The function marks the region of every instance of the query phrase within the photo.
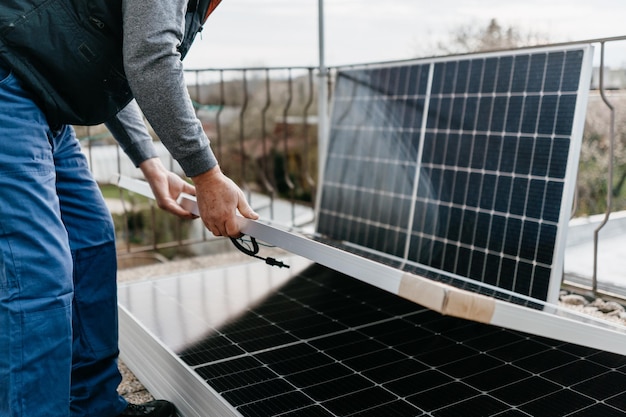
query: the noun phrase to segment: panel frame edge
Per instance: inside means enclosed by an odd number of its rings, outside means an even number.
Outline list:
[[[173,352],[165,346],[148,330],[122,305],[118,304],[120,357],[151,394],[157,398],[167,399],[176,405],[179,417],[205,417],[209,414],[224,417],[243,417],[240,413],[229,404],[194,371],[190,368]]]

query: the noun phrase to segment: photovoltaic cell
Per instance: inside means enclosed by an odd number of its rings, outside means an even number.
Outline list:
[[[563,50],[544,49],[418,61],[385,66],[356,68],[339,71],[336,78],[327,154],[319,204],[317,231],[323,237],[364,247],[391,256],[545,301],[553,301],[560,277],[559,240],[570,209],[576,164],[582,133],[574,119],[578,101],[585,102],[588,86],[583,84],[590,48],[579,46]]]

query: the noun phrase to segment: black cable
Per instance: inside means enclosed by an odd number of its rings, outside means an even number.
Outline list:
[[[249,236],[249,241],[244,241],[242,237],[238,238],[230,238],[235,247],[243,253],[249,256],[265,261],[265,263],[271,266],[284,267],[289,268],[290,266],[274,258],[270,257],[262,257],[258,255],[259,249],[259,245],[254,237]],[[252,248],[243,245],[248,243],[252,243]]]

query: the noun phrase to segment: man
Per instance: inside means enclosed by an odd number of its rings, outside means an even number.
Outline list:
[[[77,80],[109,63],[98,57],[100,50],[84,39],[92,29],[118,39],[123,68],[97,80],[109,89],[119,71],[124,71],[126,82],[106,93],[104,104],[124,102],[123,111],[113,111],[105,122],[135,165],[139,167],[155,193],[159,207],[183,218],[194,217],[175,202],[181,192],[196,194],[202,220],[215,236],[239,236],[236,211],[249,218],[257,218],[240,189],[222,173],[192,107],[183,79],[181,43],[189,43],[189,34],[185,34],[186,0],[47,0],[33,8],[10,15],[6,7],[32,7],[33,0],[16,0],[0,5],[0,219],[0,417],[88,416],[93,417],[140,416],[167,417],[175,415],[173,404],[163,401],[131,406],[115,392],[121,379],[117,366],[116,254],[112,221],[69,123],[98,108],[89,109],[91,84],[74,85],[71,78],[52,89],[39,87],[57,76],[42,77],[48,69],[60,66],[59,78],[69,72]],[[193,183],[195,188],[164,168],[143,123],[139,108]],[[73,94],[87,104],[71,108],[58,104]],[[77,53],[96,66],[70,65]],[[31,48],[15,46],[30,35],[36,40]],[[89,21],[95,25],[86,32],[72,22]],[[137,99],[126,106],[124,94]],[[190,0],[195,8],[203,0]]]

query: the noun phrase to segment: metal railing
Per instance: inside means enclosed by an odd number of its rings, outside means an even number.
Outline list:
[[[191,98],[223,171],[243,189],[252,205],[267,218],[288,224],[297,224],[303,221],[302,211],[313,213],[316,192],[317,164],[317,84],[320,80],[318,69],[311,67],[279,67],[275,68],[242,68],[193,70],[186,73]],[[133,167],[105,129],[101,127],[77,127],[77,135],[86,139],[83,146],[96,179],[103,187],[116,221],[119,257],[125,262],[131,259],[144,259],[162,261],[173,256],[184,256],[207,252],[221,251],[225,249],[224,239],[216,239],[202,227],[200,221],[185,221],[160,211],[153,202],[123,190],[111,190],[107,183],[117,174],[140,178],[140,171]],[[182,174],[182,170],[160,143],[155,142],[160,155],[168,169]],[[311,216],[303,216],[308,222]]]
[[[330,67],[324,75],[316,67],[258,67],[254,68],[200,69],[187,72],[189,91],[222,168],[247,194],[252,204],[264,209],[271,220],[280,215],[285,220],[295,222],[300,207],[314,208],[319,166],[317,120],[319,82],[327,83],[327,91],[332,91],[333,74],[339,67]],[[125,205],[119,216],[119,252],[122,259],[147,255],[161,258],[162,251],[171,251],[201,243],[212,243],[214,247],[220,247],[206,231],[189,232],[193,227],[189,222],[171,219],[164,221],[152,202],[135,204],[127,193],[120,192],[119,198]],[[555,44],[555,46],[588,43],[597,44],[594,78],[592,82],[592,94],[599,95],[609,116],[604,141],[608,147],[604,186],[607,190],[603,218],[593,232],[594,248],[593,275],[591,279],[591,291],[598,292],[598,243],[612,213],[624,207],[616,207],[612,191],[616,162],[615,147],[619,137],[626,136],[626,132],[617,131],[619,108],[612,100],[623,88],[626,93],[626,69],[612,69],[607,67],[608,48],[626,44],[625,36]],[[83,134],[95,140],[87,142],[86,147],[98,181],[106,183],[106,175],[98,175],[95,155],[106,148],[97,146],[97,131],[93,128]],[[138,173],[125,159],[118,147],[114,150],[115,172],[133,176]],[[129,210],[129,203],[148,208],[149,214],[141,220],[134,219],[134,210]],[[163,157],[172,170],[180,172],[179,168],[163,149]],[[137,222],[144,222],[140,238],[132,231]],[[164,236],[158,222],[165,222],[172,232]],[[277,213],[277,205],[287,203],[288,212]],[[611,82],[606,83],[609,72]]]

